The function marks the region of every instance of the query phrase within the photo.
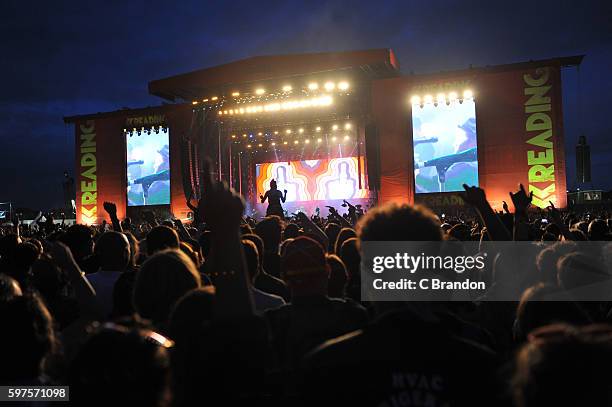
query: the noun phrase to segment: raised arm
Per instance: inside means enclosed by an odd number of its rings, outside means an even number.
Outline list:
[[[121,224],[117,216],[117,211],[116,204],[112,202],[104,202],[103,205],[104,210],[108,213],[111,220],[113,226],[113,230],[117,232],[123,232]]]
[[[211,270],[219,276],[215,279],[216,291],[215,317],[220,319],[253,315],[253,306],[240,235],[240,225],[244,210],[244,203],[241,197],[223,183],[214,181],[210,172],[210,164],[207,160],[204,165],[204,195],[200,201],[199,208],[200,216],[212,231],[212,236],[210,258]]]
[[[285,188],[283,195],[281,195],[281,199],[282,203],[285,203],[287,195],[287,191]]]
[[[266,191],[264,195],[260,195],[260,200],[262,204],[263,204],[268,197],[269,195],[269,191]]]
[[[461,195],[465,202],[474,207],[483,223],[485,226],[490,239],[494,241],[507,241],[511,240],[512,236],[506,228],[501,220],[493,210],[486,198],[485,191],[478,187],[468,186],[467,184],[463,184],[465,192]]]

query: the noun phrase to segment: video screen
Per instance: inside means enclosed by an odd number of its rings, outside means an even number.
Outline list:
[[[449,104],[441,103],[437,106],[426,104],[421,107],[417,105],[412,107],[415,189],[415,193],[425,193],[463,191],[463,184],[478,186],[477,138],[475,104],[473,99],[466,99],[461,103],[455,101]]]
[[[347,157],[340,158],[256,164],[256,174],[257,196],[264,195],[266,191],[270,189],[270,182],[276,179],[278,191],[287,191],[286,200],[282,207],[290,214],[299,211],[310,214],[316,212],[317,207],[322,215],[327,213],[326,205],[333,206],[340,210],[344,199],[354,205],[361,204],[369,198],[369,191],[366,187],[365,180],[365,170],[363,157]],[[256,211],[265,213],[267,202],[261,205],[258,200],[255,206]],[[361,186],[359,182],[359,172],[358,165],[361,165]]]
[[[153,131],[139,134],[135,132],[129,132],[126,136],[127,160],[127,196],[128,206],[161,205],[170,204],[170,177],[169,154],[169,134],[168,129],[161,129],[157,133]]]

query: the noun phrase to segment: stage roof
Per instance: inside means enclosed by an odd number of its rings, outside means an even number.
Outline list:
[[[367,50],[340,52],[310,53],[267,56],[257,56],[149,82],[149,93],[171,101],[182,100],[188,101],[199,98],[212,92],[222,94],[231,89],[240,89],[240,85],[264,83],[271,80],[278,81],[279,79],[328,73],[332,71],[344,71],[355,79],[373,79],[399,76],[399,63],[391,49],[372,49]]]

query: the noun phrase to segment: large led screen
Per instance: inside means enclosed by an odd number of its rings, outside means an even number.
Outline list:
[[[363,157],[346,157],[342,158],[266,163],[256,164],[256,176],[257,196],[262,195],[270,188],[270,183],[272,179],[276,180],[279,191],[287,191],[286,201],[283,206],[288,213],[299,211],[310,213],[319,208],[322,213],[327,213],[326,206],[333,206],[339,208],[344,199],[353,204],[361,204],[370,196],[365,184],[364,165]],[[267,204],[262,205],[258,202],[255,206],[257,210],[265,213],[264,208]],[[361,175],[361,183],[358,181]]]
[[[168,129],[162,129],[157,132],[153,131],[139,134],[135,132],[129,132],[126,137],[127,159],[127,196],[128,206],[159,205],[165,205],[170,204],[170,177],[169,154],[169,136]]]
[[[432,104],[426,104],[422,107],[415,105],[412,109],[415,190],[416,193],[424,193],[462,191],[464,184],[478,186],[477,138],[475,104],[473,99],[465,99],[462,104],[456,101],[449,104],[441,103],[436,106]]]

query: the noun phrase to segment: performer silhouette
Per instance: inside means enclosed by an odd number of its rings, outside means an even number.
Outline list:
[[[282,194],[277,188],[277,183],[273,178],[270,183],[270,189],[264,193],[266,195],[260,195],[260,199],[262,204],[264,203],[267,198],[268,202],[268,206],[266,212],[266,216],[275,215],[281,217],[281,219],[284,219],[284,215],[283,210],[281,203],[285,202],[287,194],[287,189]]]

